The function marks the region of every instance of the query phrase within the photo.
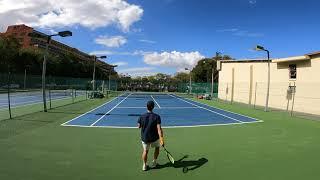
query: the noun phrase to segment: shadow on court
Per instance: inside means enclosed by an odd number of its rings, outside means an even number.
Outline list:
[[[201,158],[197,160],[186,160],[187,157],[188,159],[188,155],[186,155],[181,158],[181,159],[175,161],[175,163],[173,164],[170,162],[169,162],[165,164],[161,164],[157,165],[157,167],[151,169],[161,169],[171,167],[177,168],[181,168],[184,173],[188,173],[186,172],[191,171],[198,169],[199,168],[208,162],[208,159],[204,158]]]

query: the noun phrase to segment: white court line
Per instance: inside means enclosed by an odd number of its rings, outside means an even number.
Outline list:
[[[152,95],[151,96],[151,97],[155,102],[160,109],[161,107]]]
[[[252,119],[253,119],[259,122],[264,122],[264,121],[259,119],[248,116],[241,114],[233,112],[226,110],[216,107],[212,107],[213,108],[224,111],[234,114],[246,117]],[[187,99],[193,102],[201,104],[207,106],[211,107],[210,105],[200,102],[192,100],[193,99]]]
[[[102,119],[113,110],[125,100],[132,94],[130,94],[127,96],[117,104],[111,109],[107,112],[101,117],[92,124],[89,126],[93,126],[97,123]]]
[[[259,121],[257,122],[243,122],[229,123],[215,124],[201,125],[183,126],[163,126],[161,127],[167,129],[174,128],[187,128],[204,127],[221,126],[237,125],[248,124],[259,123]],[[95,126],[77,125],[63,125],[66,127],[73,127],[90,128],[108,128],[113,129],[111,128],[118,129],[138,129],[137,127],[129,126]]]
[[[109,103],[118,98],[119,97],[116,97],[103,104],[87,112],[72,119],[68,121],[63,123],[63,124],[60,125],[62,126],[72,126],[70,125],[64,125],[76,119],[88,114],[93,111]]]
[[[172,95],[169,96],[175,97],[175,98],[188,103],[190,104],[206,110],[213,113],[220,115],[225,117],[236,121],[240,123],[242,123],[244,122],[239,120],[228,116],[217,112],[204,107],[202,107],[193,103],[187,101],[183,99],[176,97]]]
[[[163,107],[162,105],[161,109],[197,109],[200,107]],[[117,109],[146,109],[146,107],[126,107],[120,106],[122,107],[117,107]]]

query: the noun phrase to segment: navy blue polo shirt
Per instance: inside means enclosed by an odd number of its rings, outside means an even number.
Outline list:
[[[141,128],[141,140],[146,143],[151,143],[157,141],[159,138],[157,127],[157,124],[161,124],[161,119],[159,115],[152,112],[148,112],[140,116],[139,120],[138,118],[138,123],[140,124]]]

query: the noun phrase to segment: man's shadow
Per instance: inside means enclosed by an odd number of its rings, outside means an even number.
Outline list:
[[[202,166],[209,161],[205,158],[201,158],[197,160],[184,160],[189,157],[188,156],[187,154],[180,159],[175,161],[175,163],[173,164],[170,162],[161,165],[159,164],[154,168],[151,169],[160,169],[170,167],[178,168],[182,168],[184,173],[185,173],[191,170],[194,170]]]

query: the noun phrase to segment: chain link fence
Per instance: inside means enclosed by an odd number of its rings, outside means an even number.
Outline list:
[[[0,74],[0,120],[4,120],[31,113],[42,111],[44,110],[44,104],[42,88],[42,77],[37,75],[15,74],[8,73],[6,74]],[[46,76],[46,87],[45,91],[46,105],[47,109],[51,109],[86,100],[89,98],[89,95],[92,91],[92,80],[90,79],[78,78],[62,77]],[[103,92],[109,89],[112,90],[117,90],[117,83],[114,79],[109,82],[108,80],[95,80],[96,90]]]
[[[320,83],[294,82],[272,82],[270,85],[269,95],[268,110],[271,111],[287,111],[290,115],[303,116],[310,118],[320,119],[320,107],[319,109],[320,101]],[[233,83],[220,83],[218,91],[219,93],[219,99],[231,103],[239,103],[251,106],[252,108],[259,109],[265,109],[266,105],[268,88],[267,87],[267,83],[263,82],[255,82],[251,84],[246,82]]]
[[[198,83],[192,82],[191,85],[191,94],[198,95],[204,95],[206,94],[211,95],[212,84],[210,83]],[[190,83],[179,83],[178,85],[177,92],[184,93],[189,93],[190,85]],[[213,86],[213,98],[217,98],[218,96],[218,83],[214,83]]]

